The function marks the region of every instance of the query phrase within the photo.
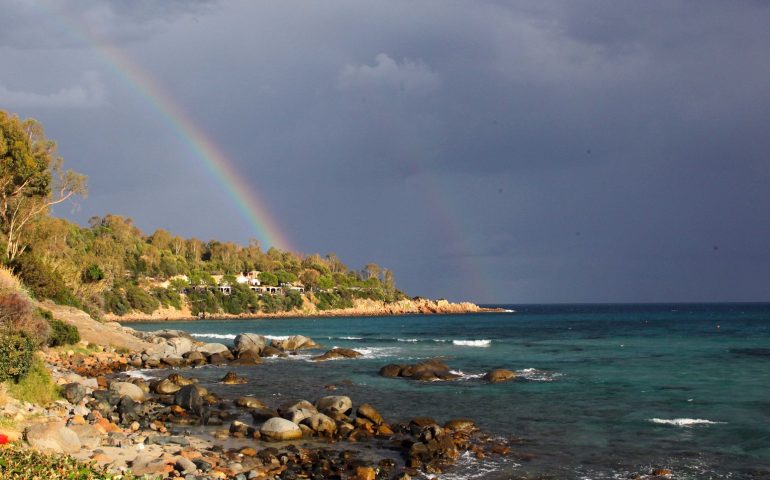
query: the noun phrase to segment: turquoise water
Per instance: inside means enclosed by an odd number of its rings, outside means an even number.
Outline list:
[[[224,387],[215,383],[229,367],[205,368],[189,372],[224,396],[251,394],[275,405],[289,398],[314,398],[329,394],[324,385],[335,384],[356,403],[371,402],[391,421],[427,414],[441,421],[456,417],[470,417],[493,434],[515,440],[514,457],[480,462],[467,459],[448,478],[512,478],[546,475],[555,478],[622,478],[659,467],[671,468],[678,478],[770,478],[770,304],[735,304],[727,305],[636,305],[510,306],[514,313],[472,315],[174,322],[131,324],[136,329],[180,328],[196,335],[202,340],[231,344],[236,333],[251,332],[275,336],[305,334],[327,347],[353,347],[366,355],[362,359],[312,363],[306,355],[235,370],[250,379],[249,385]],[[379,377],[377,369],[388,363],[404,363],[438,357],[465,376],[459,382],[423,383]],[[517,382],[491,385],[477,377],[492,368],[506,368],[520,372]]]

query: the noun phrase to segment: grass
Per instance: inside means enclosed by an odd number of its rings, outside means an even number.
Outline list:
[[[97,345],[89,343],[86,347],[79,343],[74,345],[69,345],[54,347],[50,349],[51,352],[61,354],[66,354],[71,351],[76,355],[81,355],[88,356],[96,352],[102,351],[101,347]]]
[[[4,480],[134,480],[139,478],[129,474],[112,474],[93,464],[82,463],[68,456],[58,455],[45,455],[16,444],[0,447],[0,477]]]
[[[59,388],[54,384],[50,375],[43,361],[39,357],[34,356],[30,369],[27,375],[18,382],[10,381],[6,382],[7,391],[8,395],[18,400],[32,403],[38,405],[44,406],[60,398]]]

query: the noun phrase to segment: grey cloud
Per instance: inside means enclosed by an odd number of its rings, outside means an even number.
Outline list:
[[[93,108],[105,105],[106,99],[105,89],[98,72],[88,72],[83,75],[83,84],[64,88],[52,93],[27,92],[10,89],[0,84],[0,104],[10,108]]]
[[[422,62],[405,59],[399,63],[384,52],[375,56],[375,64],[371,66],[366,64],[360,65],[346,65],[341,71],[338,78],[338,86],[343,89],[368,91],[381,88],[396,89],[407,91],[431,90],[440,87],[441,77]]]

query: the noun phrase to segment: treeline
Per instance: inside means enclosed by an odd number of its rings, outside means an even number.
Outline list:
[[[0,239],[5,247],[4,263],[11,267],[35,296],[82,308],[95,315],[106,312],[122,315],[134,311],[150,313],[162,306],[180,308],[186,301],[194,313],[219,313],[277,312],[300,308],[306,300],[321,309],[350,307],[355,297],[391,301],[405,297],[395,286],[393,272],[368,263],[362,270],[349,269],[336,255],[303,255],[274,248],[264,251],[255,240],[246,245],[181,237],[161,229],[147,236],[129,218],[113,215],[92,218],[85,227],[49,215],[49,207],[85,192],[86,177],[64,169],[54,143],[46,139],[41,126],[33,120],[23,120],[0,110]],[[259,271],[262,285],[287,286],[280,294],[260,294],[235,281],[236,276],[247,271]],[[227,295],[215,288],[214,274],[222,277],[233,289]],[[290,286],[300,285],[306,290],[304,296]]]

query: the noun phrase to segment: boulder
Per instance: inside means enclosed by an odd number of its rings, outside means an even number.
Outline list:
[[[244,384],[248,382],[245,378],[236,376],[238,375],[234,372],[230,371],[222,378],[221,382],[227,385]]]
[[[279,410],[281,417],[289,420],[296,424],[297,424],[319,412],[310,402],[303,400],[282,406]]]
[[[94,425],[88,424],[84,424],[82,425],[72,425],[68,427],[71,430],[77,435],[82,447],[88,450],[93,450],[97,448],[101,445],[102,437],[102,433],[100,429]]]
[[[193,380],[184,377],[178,373],[171,373],[167,378],[168,380],[181,387],[195,383]]]
[[[264,358],[269,357],[284,357],[287,355],[280,350],[272,346],[267,346],[260,351],[260,356]]]
[[[230,361],[230,365],[239,366],[244,366],[257,365],[262,363],[259,351],[250,349],[239,352],[238,357],[234,360]]]
[[[230,353],[228,347],[220,343],[208,343],[201,346],[197,347],[197,350],[205,355],[209,356],[215,354],[225,354],[225,352]]]
[[[237,336],[234,340],[234,351],[238,353],[248,350],[252,350],[258,353],[267,345],[267,341],[264,336],[252,333],[244,333]]]
[[[174,354],[170,354],[161,358],[161,363],[169,366],[173,368],[182,366],[186,364],[186,360],[182,356]]]
[[[312,358],[313,361],[322,361],[338,359],[345,358],[357,358],[362,356],[362,354],[356,350],[343,348],[335,348],[328,351],[321,355]]]
[[[203,414],[204,409],[203,400],[196,385],[188,385],[181,388],[174,396],[174,404],[186,410],[199,416]]]
[[[170,395],[174,394],[179,391],[182,387],[168,379],[164,379],[159,381],[153,382],[150,387],[151,391],[157,394],[162,395]]]
[[[196,351],[191,351],[183,356],[189,364],[196,366],[202,365],[207,363],[206,357],[203,353]]]
[[[286,419],[276,417],[268,420],[260,427],[260,434],[262,438],[268,441],[281,441],[296,440],[302,438],[302,431],[298,425]]]
[[[77,434],[60,421],[32,425],[25,430],[25,438],[32,448],[45,453],[59,453],[72,454],[78,452],[81,447],[81,443]]]
[[[488,372],[484,375],[483,379],[491,383],[499,383],[508,381],[512,380],[516,378],[516,373],[510,370],[502,369],[495,369]]]
[[[78,404],[85,396],[87,392],[85,387],[79,383],[69,383],[61,386],[61,393],[64,398],[68,401],[73,404]]]
[[[279,416],[277,412],[269,408],[256,408],[250,409],[250,413],[255,423],[262,423],[270,419]]]
[[[110,386],[110,392],[119,397],[127,396],[137,403],[142,403],[145,399],[145,395],[141,388],[138,386],[128,382],[113,382]]]
[[[337,424],[333,419],[322,413],[317,413],[301,421],[305,425],[306,425],[312,429],[314,433],[332,436],[337,430]]]
[[[379,374],[386,377],[390,378],[394,378],[399,376],[402,370],[402,366],[395,364],[389,364],[384,366],[379,370]]]
[[[373,407],[366,403],[359,406],[356,412],[357,416],[369,420],[376,425],[379,425],[383,423],[383,419],[379,412]]]
[[[257,409],[265,409],[269,407],[259,400],[253,397],[246,396],[244,397],[235,398],[234,403],[235,405],[242,408]]]
[[[320,412],[335,414],[337,413],[346,414],[352,410],[352,402],[350,398],[346,396],[326,396],[328,397],[323,397],[316,401],[315,406]]]
[[[460,418],[458,419],[452,419],[446,422],[444,426],[446,430],[461,432],[469,432],[477,430],[477,426],[473,420]]]
[[[283,339],[276,339],[272,341],[272,346],[281,350],[288,351],[294,351],[302,349],[310,349],[320,347],[311,338],[301,335],[296,335]]]
[[[460,378],[460,375],[452,373],[447,365],[438,360],[427,360],[411,366],[411,373],[410,377],[415,380],[424,381],[451,380]]]
[[[194,343],[191,339],[183,337],[177,337],[169,339],[166,343],[173,351],[175,355],[181,356],[193,350],[194,348]]]

